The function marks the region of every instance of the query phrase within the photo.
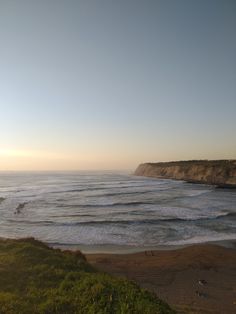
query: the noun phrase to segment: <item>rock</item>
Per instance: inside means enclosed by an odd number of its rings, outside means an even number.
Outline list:
[[[17,207],[15,211],[15,214],[20,214],[22,210],[25,206],[27,204],[25,201],[24,203],[20,203]]]

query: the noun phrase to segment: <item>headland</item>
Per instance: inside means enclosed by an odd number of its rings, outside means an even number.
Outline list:
[[[193,183],[199,183],[213,185],[220,187],[232,188],[236,188],[236,160],[190,160],[188,161],[175,161],[169,162],[147,163],[140,164],[135,171],[134,175],[140,176],[153,177],[158,178],[169,179],[182,180]]]

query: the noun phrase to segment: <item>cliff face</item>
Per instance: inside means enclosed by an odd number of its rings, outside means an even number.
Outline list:
[[[165,178],[181,180],[198,183],[202,183],[220,186],[223,187],[236,187],[236,160],[215,160],[210,161],[206,160],[197,161],[194,160],[192,161],[163,162],[157,163],[148,163],[140,164],[136,170],[134,175],[143,176],[161,178]]]

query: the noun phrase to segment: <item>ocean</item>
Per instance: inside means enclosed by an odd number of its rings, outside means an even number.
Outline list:
[[[162,246],[167,247],[214,241],[236,240],[236,190],[216,188],[212,186],[194,184],[166,179],[158,179],[135,176],[126,172],[91,172],[80,171],[82,172],[0,172],[0,237],[18,238],[23,237],[34,237],[53,246],[73,248],[80,248],[87,252],[92,251],[104,251],[143,250]]]

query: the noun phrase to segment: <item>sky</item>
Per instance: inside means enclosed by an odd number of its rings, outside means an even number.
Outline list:
[[[236,159],[236,0],[82,0],[0,0],[0,170],[41,170],[134,169],[141,162],[199,159]]]

